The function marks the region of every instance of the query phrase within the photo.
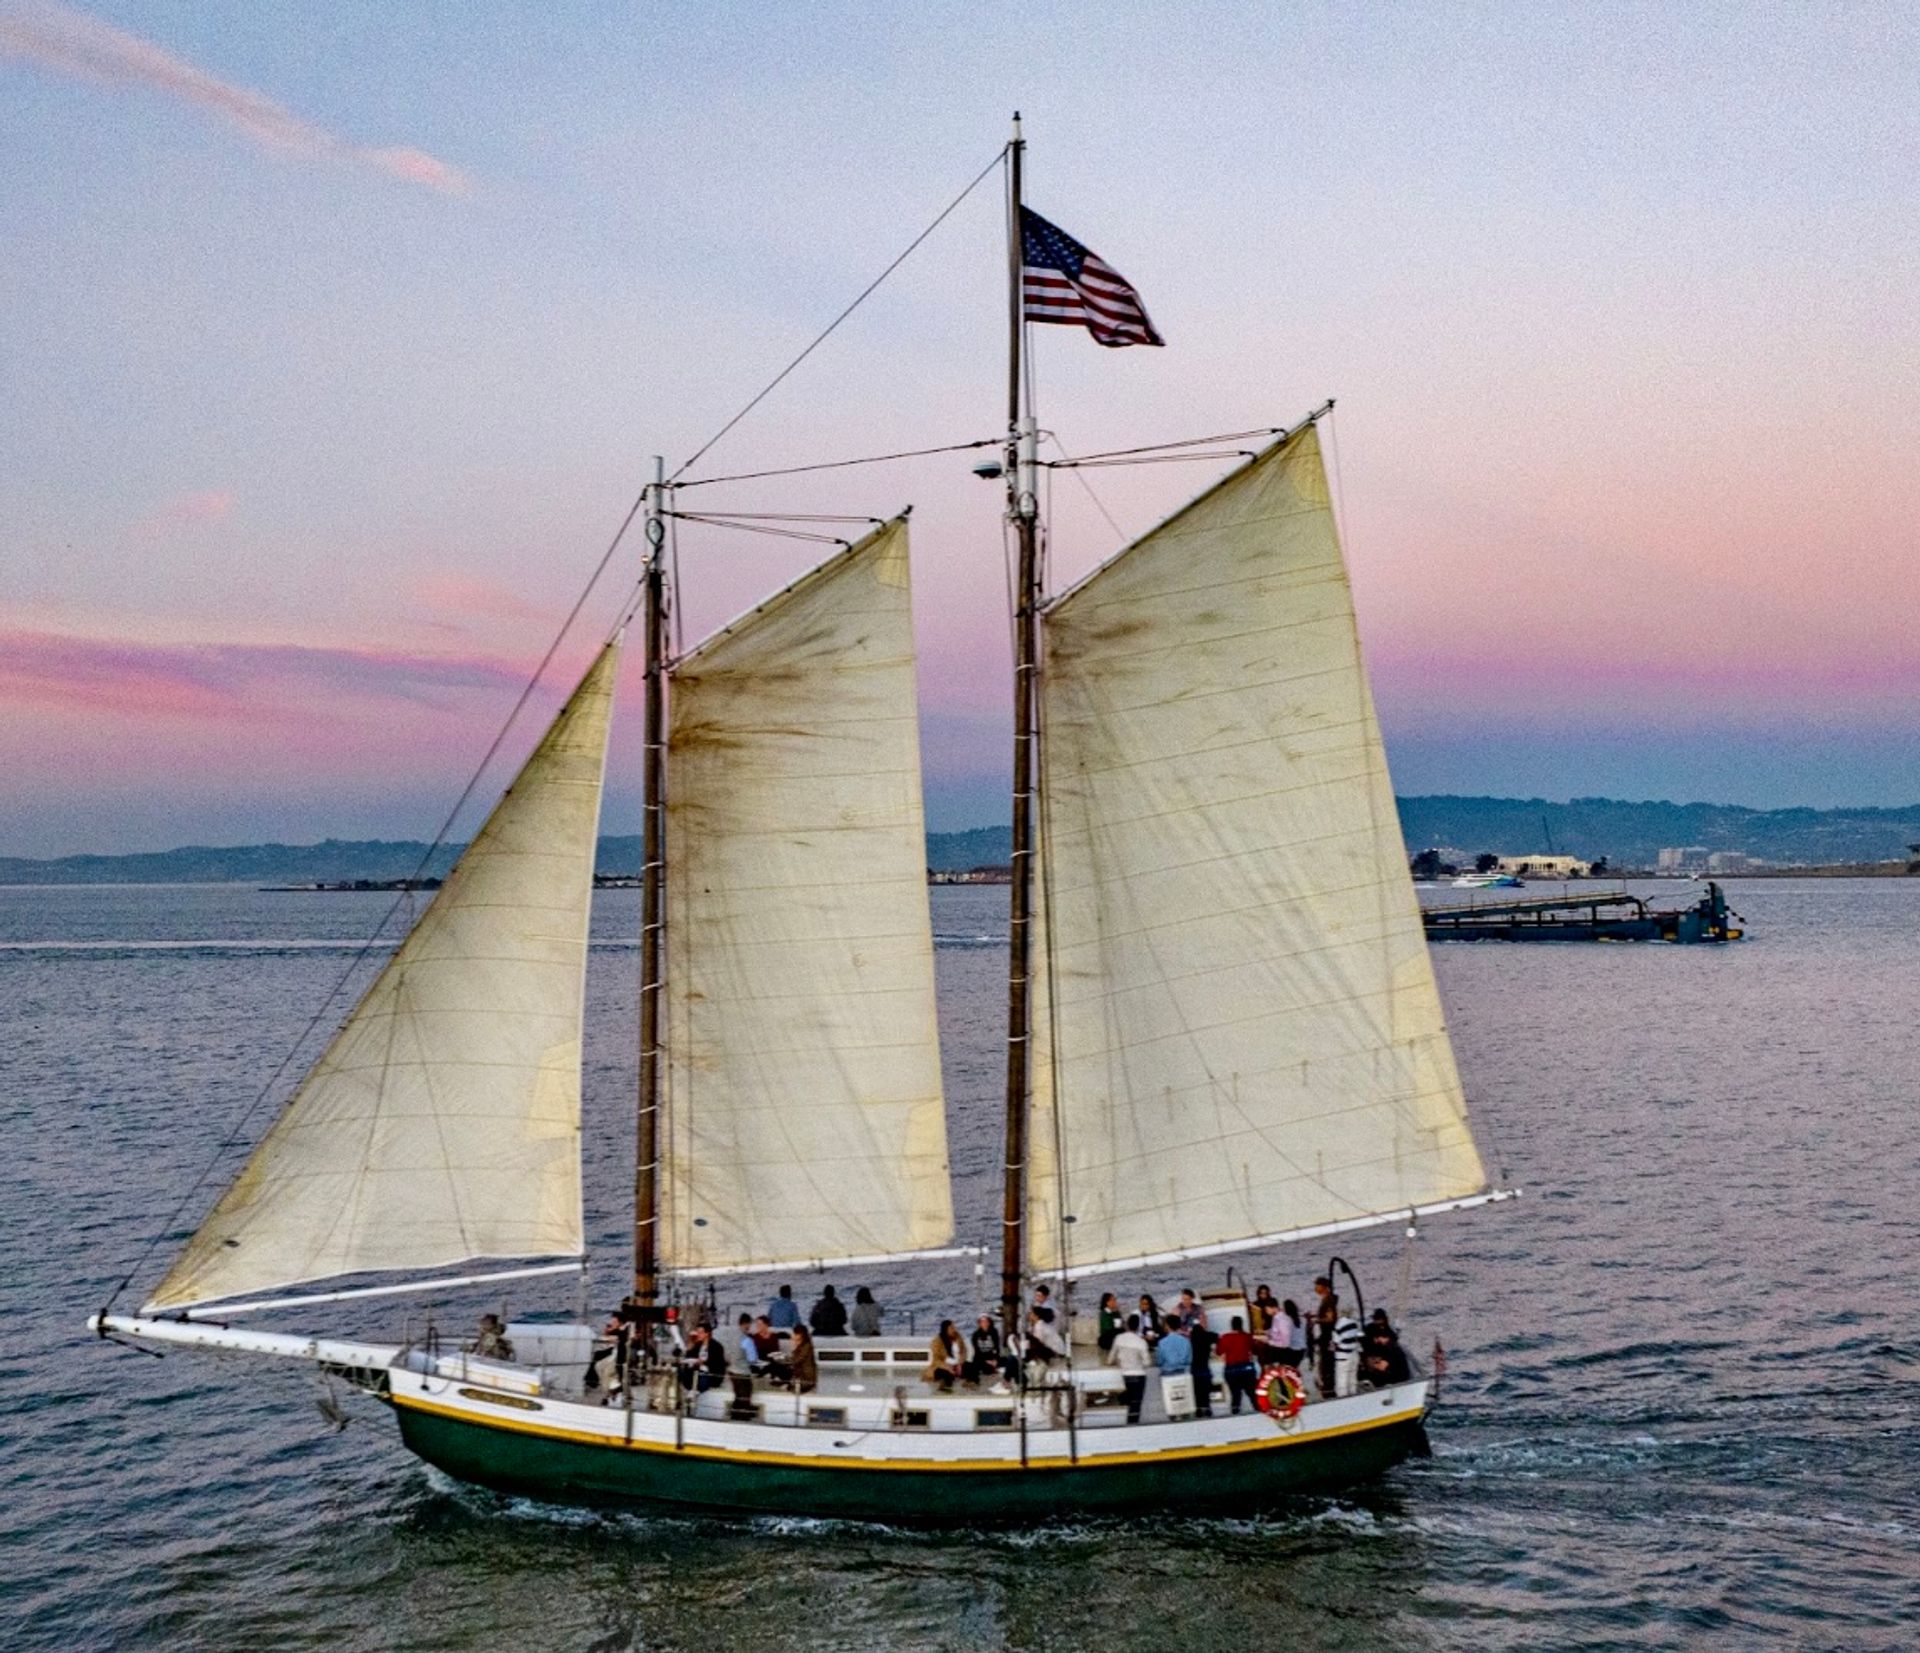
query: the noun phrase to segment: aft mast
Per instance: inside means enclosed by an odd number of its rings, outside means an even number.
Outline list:
[[[1017,570],[1014,602],[1015,734],[1012,790],[1009,991],[1001,1305],[1004,1328],[1009,1337],[1017,1331],[1026,1251],[1026,1189],[1030,1089],[1034,791],[1038,772],[1037,733],[1038,622],[1040,587],[1036,488],[1037,432],[1023,395],[1023,242],[1021,225],[1023,140],[1017,111],[1008,150],[1009,410],[1008,516],[1017,538]]]
[[[668,649],[665,571],[665,486],[663,458],[654,456],[655,478],[648,490],[644,521],[647,551],[644,579],[645,677],[639,1089],[636,1139],[633,1295],[642,1306],[652,1306],[658,1293],[659,1124],[663,1069],[665,782],[665,681]]]

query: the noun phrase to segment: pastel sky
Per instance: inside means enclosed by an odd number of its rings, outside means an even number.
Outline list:
[[[998,5],[300,5],[244,0],[173,6],[0,2],[0,855],[432,833],[661,451],[677,465],[856,294],[996,152],[1015,106],[1027,115],[1030,201],[1128,273],[1169,346],[1109,352],[1064,329],[1039,330],[1041,419],[1074,452],[1290,422],[1332,394],[1341,518],[1399,789],[1823,804],[1920,800],[1920,469],[1910,455],[1920,407],[1920,12],[1898,5]],[[994,436],[1004,419],[1001,207],[986,186],[698,469],[705,475]],[[1007,656],[998,494],[958,456],[705,494],[736,509],[885,514],[912,502],[930,819],[957,828],[1003,814]],[[1207,481],[1205,466],[1164,466],[1056,479],[1055,570],[1071,579]],[[817,548],[687,527],[681,548],[687,640],[798,573]],[[555,662],[555,682],[578,671],[636,571],[626,555]],[[636,718],[620,730],[608,830],[633,830]]]

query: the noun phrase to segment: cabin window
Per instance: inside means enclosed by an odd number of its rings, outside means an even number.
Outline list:
[[[925,1429],[931,1427],[931,1412],[926,1408],[907,1408],[900,1415],[900,1427]]]
[[[817,1358],[820,1364],[851,1363],[856,1359],[856,1351],[840,1350],[818,1349]]]
[[[842,1406],[809,1406],[807,1414],[808,1422],[814,1425],[828,1427],[844,1427],[847,1421],[847,1409]]]
[[[892,1357],[887,1351],[863,1351],[858,1354],[859,1361],[863,1364],[885,1365],[889,1363]]]
[[[1011,1427],[1014,1421],[1014,1413],[1012,1409],[981,1408],[975,1411],[976,1428],[1000,1428]]]

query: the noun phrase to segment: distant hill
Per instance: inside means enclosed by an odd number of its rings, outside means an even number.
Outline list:
[[[1902,808],[1756,810],[1737,806],[1584,798],[1566,802],[1439,795],[1398,799],[1405,840],[1411,850],[1436,847],[1515,854],[1545,851],[1549,832],[1554,850],[1589,858],[1605,855],[1617,866],[1651,866],[1660,848],[1698,846],[1711,850],[1736,850],[1775,864],[1824,864],[1902,859],[1909,843],[1920,842],[1920,804]],[[326,841],[309,845],[194,846],[160,852],[37,859],[0,857],[0,884],[215,883],[289,884],[400,879],[415,875],[428,846],[418,841]],[[1011,849],[1006,825],[927,836],[927,864],[937,871],[1007,864]],[[635,875],[641,867],[641,841],[636,835],[600,839],[597,865],[601,873]],[[463,845],[438,849],[425,872],[442,876]]]
[[[1011,833],[1008,825],[997,825],[946,833],[929,833],[927,839],[928,868],[937,871],[965,871],[982,866],[1006,866],[1011,860]]]
[[[1434,847],[1513,854],[1546,851],[1549,832],[1553,851],[1589,859],[1604,855],[1616,866],[1651,867],[1664,846],[1740,851],[1769,863],[1813,865],[1905,859],[1907,844],[1920,841],[1920,807],[1762,810],[1727,805],[1581,798],[1566,802],[1438,795],[1398,799],[1404,839],[1412,850]]]
[[[82,855],[50,859],[0,857],[0,884],[173,883],[294,884],[400,880],[419,873],[428,845],[418,841],[329,841],[308,845],[269,844],[225,847],[196,846],[130,855]],[[928,835],[928,866],[941,870],[966,870],[975,866],[1005,864],[1009,854],[1007,827],[989,827],[964,832]],[[597,871],[611,875],[638,875],[642,861],[642,840],[637,836],[603,836],[598,845]],[[437,850],[425,871],[428,876],[443,876],[464,845],[448,845]]]

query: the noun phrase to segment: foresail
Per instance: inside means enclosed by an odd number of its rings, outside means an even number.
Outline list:
[[[1030,1230],[1033,1263],[1047,1270],[1179,1253],[1444,1201],[1484,1188],[1409,876],[1315,430],[1311,425],[1232,476],[1053,604],[1044,615],[1040,900]]]
[[[582,1014],[594,857],[618,648],[611,643],[596,661],[426,910],[147,1304],[151,1312],[365,1271],[419,1271],[479,1258],[552,1256],[581,1253],[580,1092]]]
[[[786,1264],[941,1247],[953,1234],[935,1007],[905,522],[898,519],[829,561],[682,659],[672,670],[668,774],[668,1143],[660,1250],[671,1266],[692,1269]]]

